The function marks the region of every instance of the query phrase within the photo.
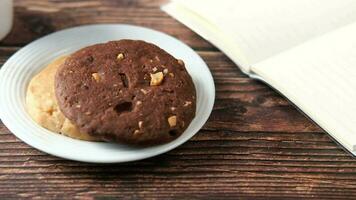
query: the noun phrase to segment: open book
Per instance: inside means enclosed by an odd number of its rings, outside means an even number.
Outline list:
[[[260,79],[278,90],[348,150],[356,156],[356,0],[220,0],[174,0],[161,8],[215,45],[233,60],[243,72],[253,78]]]

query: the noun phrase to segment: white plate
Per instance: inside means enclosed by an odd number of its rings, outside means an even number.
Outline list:
[[[215,89],[212,76],[205,62],[189,47],[175,38],[160,32],[146,28],[129,25],[109,24],[91,25],[72,28],[60,31],[49,35],[35,41],[26,46],[13,55],[2,67],[0,71],[0,115],[1,119],[8,129],[24,142],[40,150],[56,156],[73,160],[88,162],[106,163],[123,162],[138,160],[154,156],[168,151],[180,145],[192,137],[204,124],[207,120],[212,110],[215,97]],[[76,140],[54,133],[43,128],[36,124],[30,117],[25,110],[25,92],[28,84],[32,77],[51,61],[59,56],[69,54],[85,46],[120,39],[141,39],[156,44],[177,58],[185,60],[187,70],[192,77],[197,91],[197,109],[196,116],[185,132],[178,139],[166,144],[152,147],[140,148],[135,148],[124,145],[98,142],[91,142]]]

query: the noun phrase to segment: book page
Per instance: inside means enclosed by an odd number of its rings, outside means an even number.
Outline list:
[[[264,61],[252,66],[252,71],[263,78],[263,80],[279,91],[284,95],[340,143],[345,146],[348,150],[356,152],[356,48],[356,23],[354,23],[319,37]]]
[[[210,41],[224,52],[234,61],[239,65],[243,65],[254,64],[311,39],[343,26],[347,25],[356,21],[356,0],[267,0],[189,0],[173,0],[173,4],[166,11]]]
[[[247,60],[244,55],[240,50],[238,46],[234,43],[233,37],[227,35],[227,33],[222,32],[218,29],[217,29],[215,25],[211,23],[201,16],[196,14],[195,12],[192,12],[185,7],[179,4],[174,3],[170,3],[162,7],[162,9],[187,26],[204,38],[212,43],[217,47],[223,51],[227,56],[235,62],[244,73],[249,74],[250,64]]]

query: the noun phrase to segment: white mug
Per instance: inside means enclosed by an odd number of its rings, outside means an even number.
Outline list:
[[[13,0],[0,0],[0,40],[4,38],[10,31],[12,26],[13,20]]]

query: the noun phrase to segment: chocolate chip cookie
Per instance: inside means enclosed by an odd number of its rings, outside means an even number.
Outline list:
[[[132,40],[120,40],[86,47],[72,54],[58,70],[55,79],[55,90],[59,108],[68,119],[77,126],[80,131],[103,140],[129,144],[144,145],[150,145],[168,142],[180,136],[188,126],[194,117],[196,108],[196,94],[193,82],[185,68],[184,62],[175,58],[162,49],[153,44],[142,41]]]

